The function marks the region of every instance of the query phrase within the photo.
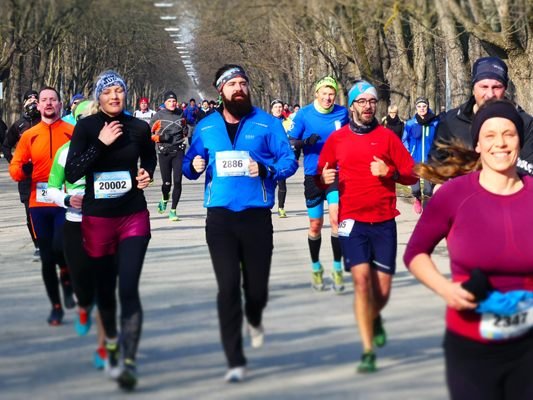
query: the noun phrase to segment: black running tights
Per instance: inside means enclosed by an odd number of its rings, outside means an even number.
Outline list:
[[[169,200],[170,190],[173,184],[171,208],[175,210],[180,199],[182,191],[182,165],[184,154],[184,150],[179,150],[175,153],[167,154],[159,154],[159,164],[162,181],[162,185],[161,187],[163,198]]]
[[[139,292],[139,283],[145,255],[150,237],[129,237],[119,243],[116,255],[97,258],[91,258],[96,277],[96,283],[97,303],[106,335],[109,339],[117,337],[116,309],[116,299],[115,294],[118,277],[119,289],[119,295],[121,310],[120,320],[121,324],[121,332],[120,341],[123,352],[125,358],[135,360],[142,329],[143,313]]]

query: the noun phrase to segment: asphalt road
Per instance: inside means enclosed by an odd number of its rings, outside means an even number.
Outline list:
[[[245,348],[249,363],[248,381],[232,386],[222,381],[226,366],[219,338],[215,299],[216,287],[204,235],[205,210],[202,206],[203,181],[191,182],[185,180],[182,199],[178,207],[180,222],[170,222],[167,217],[156,212],[160,179],[146,191],[151,213],[152,237],[145,262],[141,282],[141,293],[145,316],[144,328],[138,356],[139,388],[134,394],[123,394],[113,382],[91,366],[92,354],[96,347],[94,330],[86,337],[77,337],[74,331],[74,311],[67,311],[63,326],[50,328],[46,322],[50,307],[43,286],[39,263],[31,262],[33,250],[24,222],[24,211],[14,184],[8,177],[6,160],[0,160],[0,266],[3,277],[0,281],[0,396],[3,400],[25,399],[142,399],[354,399],[369,400],[446,399],[441,343],[444,326],[444,303],[415,280],[406,270],[401,259],[408,238],[417,220],[408,198],[399,197],[398,206],[402,214],[398,219],[399,245],[397,274],[394,280],[391,300],[383,315],[389,336],[389,344],[378,352],[378,372],[371,375],[357,375],[354,370],[360,356],[361,346],[352,311],[353,288],[346,275],[347,291],[340,296],[329,290],[317,294],[310,289],[310,263],[307,246],[307,217],[303,198],[302,169],[288,181],[287,219],[280,219],[274,214],[275,245],[270,286],[270,300],[264,316],[266,335],[264,348],[258,349]],[[328,229],[323,232],[321,259],[329,275],[332,260]],[[449,272],[446,250],[441,244],[436,250],[435,259],[443,272]]]

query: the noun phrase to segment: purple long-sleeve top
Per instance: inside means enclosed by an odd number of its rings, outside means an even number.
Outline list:
[[[513,290],[533,290],[533,179],[527,176],[522,178],[525,187],[511,195],[497,195],[486,190],[479,183],[480,172],[473,173],[453,179],[442,186],[428,203],[408,243],[403,260],[408,267],[415,256],[422,253],[431,254],[435,247],[442,239],[446,237],[450,261],[450,267],[453,281],[462,282],[467,280],[473,268],[480,268],[487,276],[495,289],[504,293]],[[448,307],[446,318],[447,328],[456,333],[478,341],[485,341],[479,333],[480,315],[472,311],[458,311]]]

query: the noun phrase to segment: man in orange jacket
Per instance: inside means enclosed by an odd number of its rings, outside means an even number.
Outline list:
[[[21,181],[31,176],[31,190],[29,206],[32,223],[36,234],[41,256],[42,274],[46,290],[52,306],[52,310],[47,321],[51,325],[60,325],[64,314],[61,304],[56,266],[59,266],[64,298],[64,304],[67,309],[75,307],[68,271],[64,260],[62,248],[62,226],[65,219],[65,209],[57,206],[47,198],[47,183],[54,156],[58,148],[70,140],[74,126],[60,119],[62,106],[59,94],[54,88],[46,87],[39,92],[38,103],[38,108],[41,114],[41,122],[25,132],[21,137],[9,166],[10,175],[16,181]]]

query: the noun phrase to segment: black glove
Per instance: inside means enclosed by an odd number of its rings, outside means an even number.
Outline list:
[[[317,143],[317,141],[321,139],[321,138],[318,134],[314,133],[307,138],[303,141],[304,145],[309,146],[311,146]]]
[[[469,279],[461,284],[464,289],[473,294],[475,298],[475,302],[479,302],[485,300],[493,289],[487,277],[480,269],[477,268],[472,270],[471,274]]]
[[[262,179],[271,178],[275,175],[275,171],[273,167],[268,167],[263,164],[258,162],[258,173],[260,178]]]
[[[28,163],[22,165],[22,171],[29,177],[31,177],[33,170],[33,164],[32,162],[28,162]]]

